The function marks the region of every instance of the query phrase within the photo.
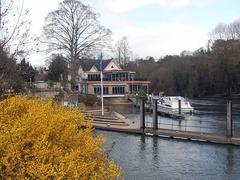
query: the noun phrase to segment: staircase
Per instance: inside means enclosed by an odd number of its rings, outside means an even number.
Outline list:
[[[94,127],[107,127],[122,128],[126,128],[130,126],[130,122],[122,116],[119,114],[115,112],[110,112],[106,110],[105,109],[104,114],[103,116],[101,110],[92,110],[90,111],[84,111],[81,113],[85,114],[85,121],[88,121],[93,120],[93,123]]]

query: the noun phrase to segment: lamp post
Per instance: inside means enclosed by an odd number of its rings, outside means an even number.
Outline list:
[[[152,95],[150,95],[152,94],[148,95],[149,107],[151,109],[149,109],[151,113],[152,103]]]
[[[136,93],[136,107],[138,107],[138,93]]]

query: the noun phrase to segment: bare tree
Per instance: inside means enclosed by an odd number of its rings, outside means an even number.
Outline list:
[[[227,33],[228,25],[227,24],[219,23],[213,30],[210,34],[211,38],[211,39],[215,40],[220,39],[227,39],[228,35],[227,37]]]
[[[240,39],[240,21],[238,20],[239,21],[235,21],[229,24],[222,24],[222,23],[217,25],[210,34],[210,37],[212,41],[220,39],[225,40],[235,40]]]
[[[22,54],[26,52],[26,47],[28,40],[30,30],[29,25],[30,27],[30,23],[27,18],[28,10],[24,10],[24,0],[17,2],[13,0],[0,0],[0,43],[1,47],[10,51],[11,52],[11,56]]]
[[[44,33],[45,38],[44,42],[48,44],[49,51],[60,51],[68,57],[70,68],[74,68],[79,63],[79,59],[90,54],[103,46],[104,46],[109,37],[110,37],[111,31],[100,24],[98,20],[98,14],[95,13],[89,5],[85,5],[78,0],[65,0],[59,4],[58,9],[48,14],[45,20]],[[74,69],[71,70],[74,71]]]
[[[130,49],[130,44],[129,46],[128,40],[126,36],[125,36],[123,37],[122,38],[122,39],[116,42],[116,48],[117,56],[119,63],[120,64],[124,65],[128,63],[130,59],[132,53]]]
[[[236,21],[231,24],[231,26],[235,35],[235,38],[240,39],[240,20]]]

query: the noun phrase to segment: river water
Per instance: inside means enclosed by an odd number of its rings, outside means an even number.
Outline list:
[[[106,138],[106,147],[111,147],[110,156],[121,168],[125,179],[137,179],[135,180],[148,179],[167,179],[172,180],[177,179],[192,180],[190,179],[200,180],[211,179],[222,180],[220,179],[229,180],[236,180],[240,179],[240,147],[238,146],[224,145],[178,140],[156,137],[113,132],[96,130],[96,134],[103,134]],[[194,125],[202,121],[202,127],[207,126],[215,126],[211,129],[203,128],[200,131],[213,133],[224,134],[225,132],[225,108],[224,101],[216,104],[215,101],[193,100],[192,102],[194,106],[200,113],[192,116],[187,116],[185,120],[187,125],[192,123]],[[115,110],[123,114],[135,123],[139,124],[139,110],[134,108],[132,105],[115,105]],[[179,120],[174,120],[164,117],[159,117],[159,121],[163,121],[162,128],[173,128],[185,130],[184,123],[183,120],[179,126]],[[239,116],[236,111],[234,118],[234,122],[239,122]],[[201,129],[195,129],[189,125],[187,130],[194,131],[198,131]],[[165,125],[171,121],[174,122],[177,126]],[[146,120],[151,121],[151,115],[147,113]],[[240,130],[237,126],[235,130],[235,135]],[[238,107],[236,103],[233,108]],[[152,123],[148,123],[150,127]]]
[[[106,138],[108,148],[109,147],[113,146],[110,152],[110,156],[122,169],[125,179],[135,180],[151,180],[160,179],[167,180],[165,179],[173,180],[177,179],[192,180],[190,179],[201,180],[209,179],[216,180],[232,180],[230,179],[236,180],[240,179],[240,148],[236,146],[221,145],[213,144],[192,142],[148,136],[127,134],[121,133],[102,131],[97,131],[97,133],[102,133]]]

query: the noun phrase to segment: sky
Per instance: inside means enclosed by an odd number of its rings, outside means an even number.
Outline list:
[[[168,55],[180,54],[184,50],[193,51],[201,47],[206,47],[209,34],[216,25],[220,23],[230,23],[239,19],[240,17],[240,0],[82,0],[82,2],[92,6],[94,11],[100,14],[99,21],[100,19],[101,24],[112,30],[112,36],[113,44],[123,36],[127,36],[128,38],[131,49],[135,57],[144,58],[148,56],[152,56],[155,58],[159,58]],[[25,0],[24,5],[30,12],[29,17],[32,22],[31,32],[40,37],[44,23],[44,20],[48,13],[57,9],[58,4],[62,0],[43,0],[39,1],[29,0]],[[44,65],[47,57],[43,54],[33,54],[27,59],[34,65]]]

